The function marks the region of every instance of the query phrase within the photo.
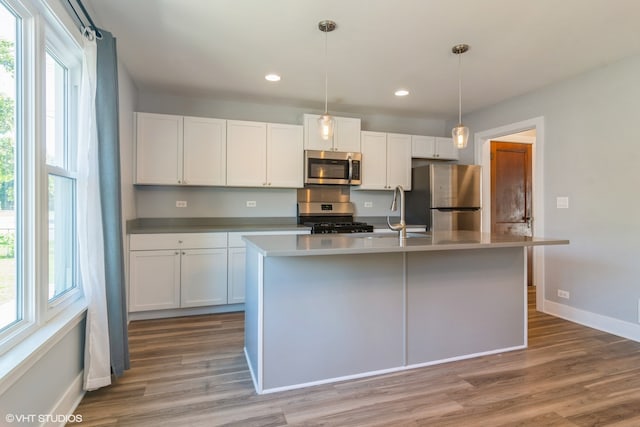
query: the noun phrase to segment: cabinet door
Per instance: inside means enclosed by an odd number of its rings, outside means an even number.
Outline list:
[[[334,135],[334,148],[336,151],[349,152],[361,152],[361,119],[352,118],[336,117],[336,125]]]
[[[387,171],[386,167],[387,161],[387,152],[386,145],[387,133],[363,131],[361,134],[362,167],[362,183],[359,187],[360,189],[377,190],[382,190],[387,189]]]
[[[224,185],[226,181],[226,120],[190,117],[184,117],[183,147],[183,184],[194,185]]]
[[[387,184],[389,188],[394,188],[399,184],[407,191],[411,189],[411,161],[412,143],[410,135],[398,134],[387,134]]]
[[[227,299],[229,304],[243,303],[245,298],[245,262],[246,249],[243,247],[230,247],[228,250],[228,295]]]
[[[323,140],[320,136],[320,129],[318,123],[319,115],[305,114],[304,117],[304,149],[309,150],[331,151],[333,147],[333,139],[327,140]]]
[[[412,135],[411,138],[412,147],[412,151],[411,156],[417,158],[435,158],[435,142],[436,138],[432,136]]]
[[[172,185],[181,184],[182,175],[183,125],[182,116],[165,115],[145,113],[136,113],[136,184],[165,184]]]
[[[227,303],[227,250],[226,249],[192,249],[182,250],[181,254],[181,300],[180,307],[191,307],[215,305]]]
[[[458,149],[454,146],[452,138],[438,137],[435,138],[436,150],[436,154],[438,159],[451,160],[457,160],[459,157]]]
[[[267,179],[267,185],[271,187],[280,187],[299,188],[303,187],[303,165],[304,161],[303,150],[303,129],[301,126],[280,124],[267,124],[267,169],[266,173]]]
[[[266,185],[266,123],[242,121],[233,121],[229,120],[227,123],[227,186],[261,187]]]
[[[180,307],[180,256],[178,250],[160,250],[156,251],[130,251],[130,277],[129,308],[130,312],[176,308]]]

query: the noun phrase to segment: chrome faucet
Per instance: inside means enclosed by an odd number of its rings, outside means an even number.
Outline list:
[[[405,211],[405,195],[403,187],[401,185],[397,185],[394,190],[393,198],[392,203],[390,209],[392,212],[398,210],[398,194],[400,194],[400,222],[396,224],[391,224],[390,221],[389,216],[387,216],[387,223],[390,229],[395,231],[399,231],[399,238],[401,241],[406,240],[407,236],[406,232]]]

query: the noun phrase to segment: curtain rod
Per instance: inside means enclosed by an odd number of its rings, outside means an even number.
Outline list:
[[[85,25],[83,21],[79,15],[78,12],[71,2],[70,0],[66,0],[79,22],[83,30],[88,27],[95,32],[96,38],[102,38],[102,34],[96,26],[90,15],[84,6],[81,0],[75,0],[81,11],[83,15],[88,21],[90,25]]]

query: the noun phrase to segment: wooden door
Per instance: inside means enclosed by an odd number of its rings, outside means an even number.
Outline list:
[[[491,229],[492,233],[528,236],[532,236],[532,144],[491,141]],[[532,250],[528,247],[528,284],[532,286]]]

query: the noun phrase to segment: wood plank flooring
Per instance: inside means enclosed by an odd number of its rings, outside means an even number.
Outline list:
[[[243,353],[243,314],[239,313],[132,322],[129,329],[132,368],[111,387],[88,393],[76,410],[87,426],[442,426],[612,426],[623,427],[640,426],[640,344],[534,311],[534,294],[529,292],[529,349],[396,373],[262,396],[255,394]]]

